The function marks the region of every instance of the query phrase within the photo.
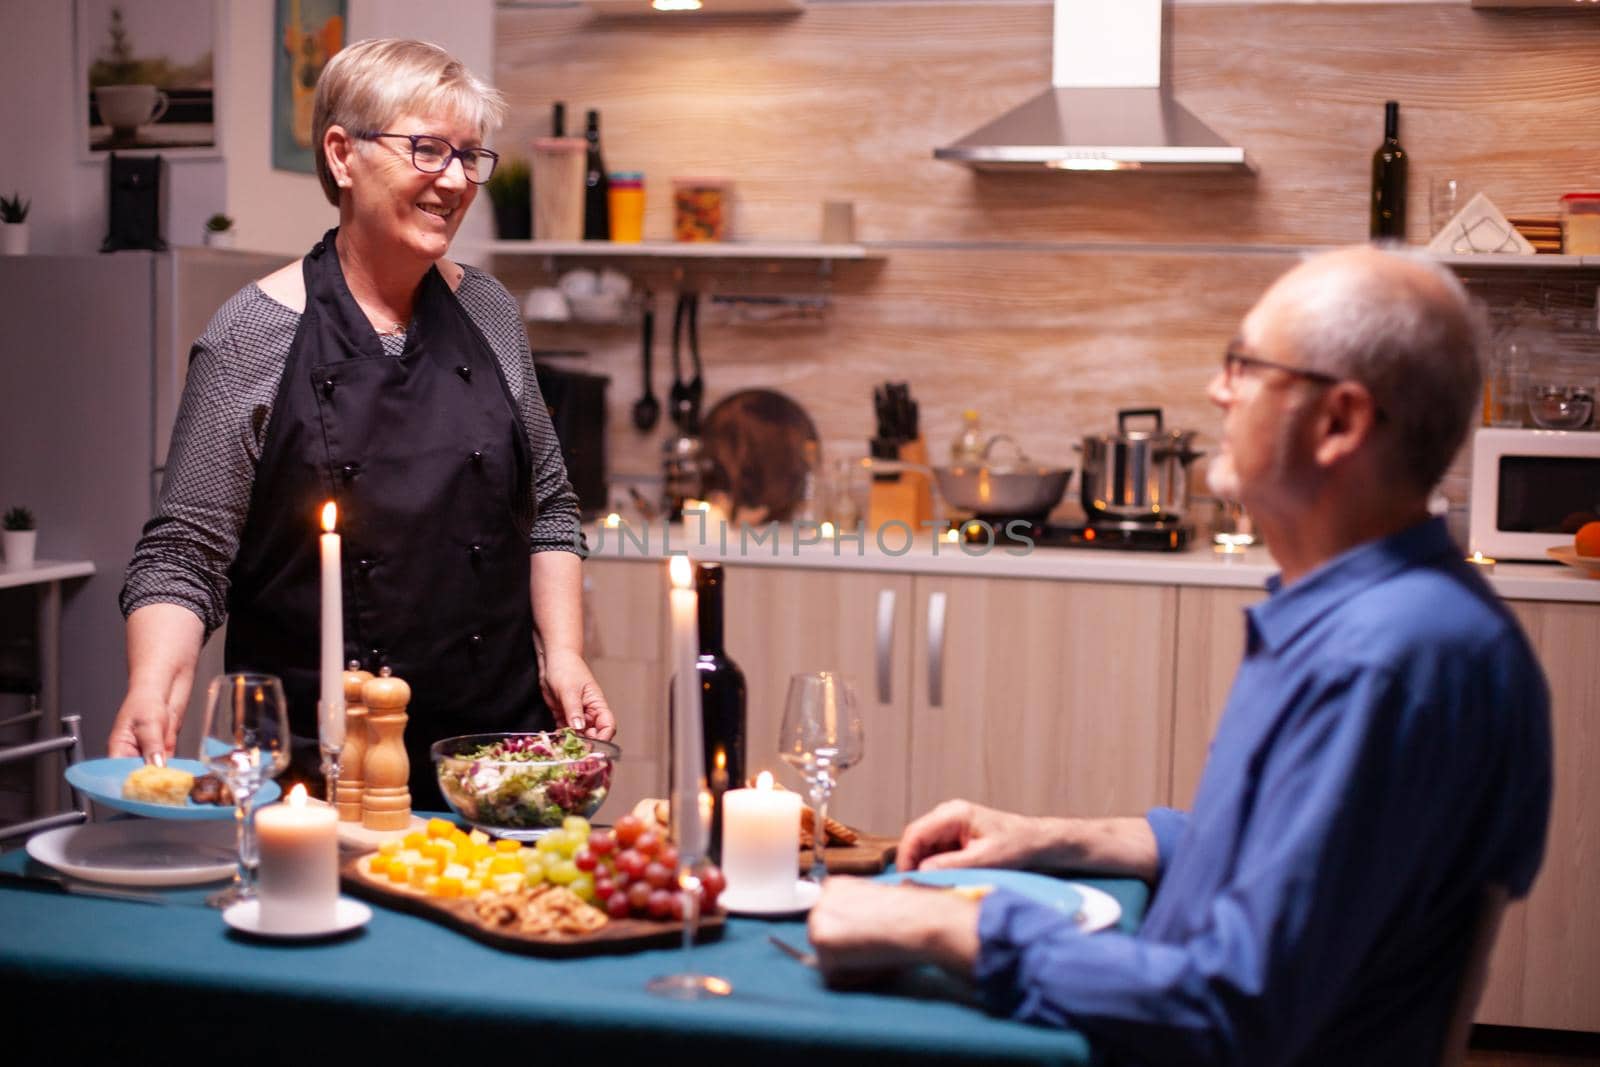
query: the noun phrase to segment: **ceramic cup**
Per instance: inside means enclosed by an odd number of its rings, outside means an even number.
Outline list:
[[[102,86],[94,90],[96,104],[102,119],[115,130],[134,130],[139,126],[157,121],[167,110],[169,101],[166,94],[150,84]]]

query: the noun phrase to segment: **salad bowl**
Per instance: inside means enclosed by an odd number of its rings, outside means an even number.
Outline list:
[[[569,728],[551,732],[476,734],[443,739],[431,746],[431,755],[442,794],[456,815],[497,836],[527,840],[560,826],[567,816],[589,817],[599,809],[609,792],[615,762],[621,757],[621,748],[608,742],[586,738]]]

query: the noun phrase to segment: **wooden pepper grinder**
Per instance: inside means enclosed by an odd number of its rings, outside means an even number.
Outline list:
[[[364,703],[363,685],[375,677],[369,672],[361,669],[358,661],[351,660],[342,676],[346,706],[346,739],[341,758],[339,779],[335,790],[339,821],[359,823],[363,821],[362,800],[364,785],[364,762],[368,744],[367,708]]]
[[[410,823],[409,762],[403,740],[411,691],[408,684],[383,667],[375,678],[365,682],[362,688],[363,702],[367,707],[368,745],[363,762],[362,825],[369,830],[405,830]]]

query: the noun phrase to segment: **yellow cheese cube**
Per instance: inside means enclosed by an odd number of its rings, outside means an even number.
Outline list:
[[[476,896],[483,891],[484,883],[479,879],[474,878],[465,880],[462,884],[462,892],[463,896]]]
[[[459,864],[453,863],[446,866],[441,873],[442,877],[452,878],[458,882],[463,880],[470,876],[471,872],[466,866]]]
[[[437,817],[429,819],[426,825],[427,836],[431,838],[448,838],[458,831],[452,822],[442,818]]]
[[[428,861],[424,860],[423,862],[409,867],[409,882],[413,887],[424,888],[426,880],[437,877],[435,870]]]
[[[484,831],[475,828],[468,834],[469,838],[474,844],[483,845],[488,844],[490,840],[489,835]]]
[[[494,850],[499,853],[516,853],[520,851],[522,847],[521,842],[511,839],[498,839],[493,844]]]
[[[368,859],[368,868],[371,874],[378,877],[385,876],[391,858],[379,852]]]
[[[428,874],[423,879],[420,887],[427,893],[432,895],[437,893],[439,884],[441,880],[440,876],[435,874]]]
[[[404,835],[401,846],[405,849],[416,849],[429,839],[422,831],[410,831]]]
[[[388,865],[387,872],[390,882],[404,885],[410,881],[410,869],[408,865],[397,860],[393,860]]]
[[[388,856],[392,856],[397,855],[400,851],[403,843],[397,839],[391,838],[380,843],[378,851],[381,855]]]
[[[434,895],[445,898],[451,898],[460,897],[463,893],[463,883],[461,879],[446,875],[438,877],[430,891]]]
[[[490,874],[500,874],[520,872],[523,866],[515,855],[497,854],[488,859],[488,870]]]
[[[495,891],[502,893],[509,893],[514,892],[521,888],[524,882],[524,876],[519,872],[494,875],[490,881]]]

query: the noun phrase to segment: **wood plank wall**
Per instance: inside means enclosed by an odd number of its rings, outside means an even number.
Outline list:
[[[1253,156],[1257,177],[1127,174],[982,175],[932,159],[931,149],[965,134],[1049,83],[1050,4],[1045,0],[818,3],[794,18],[592,19],[580,9],[508,5],[497,11],[495,77],[513,107],[497,146],[514,151],[547,130],[550,101],[565,99],[574,126],[588,107],[600,108],[607,166],[647,173],[647,239],[669,235],[669,178],[715,174],[736,182],[738,239],[816,239],[821,200],[853,200],[860,239],[881,244],[882,262],[840,265],[830,277],[790,267],[773,274],[729,269],[640,275],[662,294],[681,283],[709,292],[824,293],[831,303],[822,320],[740,324],[708,311],[703,324],[708,404],[740,387],[767,386],[788,392],[812,413],[830,454],[860,454],[871,431],[870,386],[889,377],[911,382],[936,459],[971,405],[1041,460],[1072,463],[1074,439],[1111,428],[1116,407],[1155,402],[1209,445],[1219,422],[1201,392],[1240,316],[1301,248],[1364,240],[1370,154],[1381,138],[1383,100],[1402,101],[1402,140],[1411,155],[1410,240],[1426,241],[1430,178],[1457,176],[1511,213],[1555,213],[1562,192],[1600,187],[1600,15],[1565,11],[1486,11],[1453,4],[1186,3],[1168,9],[1168,74],[1180,101]],[[573,365],[610,375],[610,463],[617,474],[658,474],[661,435],[636,433],[627,414],[640,389],[636,327],[535,324],[534,347],[586,349]],[[1599,272],[1550,275],[1566,310],[1552,322],[1527,314],[1533,331],[1565,331],[1567,362],[1597,368],[1593,307]],[[1543,278],[1481,276],[1474,289],[1502,307],[1550,304]],[[515,291],[550,281],[543,261],[501,258],[491,265]],[[664,396],[670,299],[658,294],[657,396]]]

